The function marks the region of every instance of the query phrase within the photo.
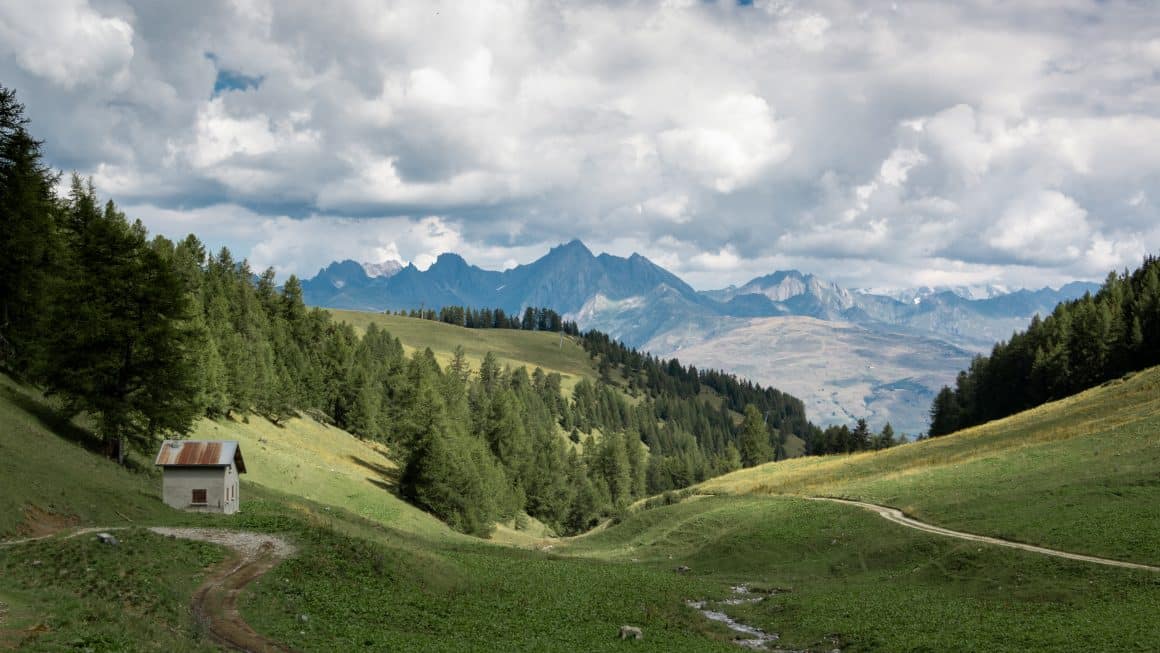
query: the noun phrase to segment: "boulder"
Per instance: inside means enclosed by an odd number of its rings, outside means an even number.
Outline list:
[[[643,638],[642,628],[634,626],[624,625],[619,628],[619,635],[621,640],[629,639],[642,640]]]

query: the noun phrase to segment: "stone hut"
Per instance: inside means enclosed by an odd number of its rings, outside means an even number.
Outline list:
[[[240,447],[237,441],[166,440],[162,445],[154,464],[163,468],[163,500],[167,505],[183,510],[229,514],[237,513],[240,505],[239,486],[239,474],[247,472]]]

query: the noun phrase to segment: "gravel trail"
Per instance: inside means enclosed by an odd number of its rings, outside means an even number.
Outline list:
[[[219,644],[235,650],[258,652],[287,652],[293,650],[259,634],[244,621],[238,610],[238,596],[244,587],[266,573],[282,560],[295,552],[295,547],[279,537],[262,533],[205,528],[152,527],[150,531],[163,536],[203,541],[227,547],[235,554],[216,567],[193,595],[192,608],[197,619],[205,625],[212,639]]]
[[[891,522],[928,533],[1022,550],[1044,555],[1097,564],[1156,572],[1160,572],[1160,567],[1068,552],[992,537],[957,531],[925,523],[906,516],[898,509],[866,502],[828,497],[804,497],[811,500],[836,502],[856,506],[872,511]]]

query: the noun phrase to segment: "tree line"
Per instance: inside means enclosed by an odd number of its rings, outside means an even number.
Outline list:
[[[1129,372],[1160,364],[1160,259],[1149,255],[1135,271],[1110,272],[1097,294],[1061,303],[1045,319],[1035,316],[1026,330],[1014,333],[1010,340],[996,344],[990,355],[975,357],[968,368],[958,374],[954,388],[945,385],[931,402],[929,435],[937,436],[1006,416],[1082,391]]]
[[[436,321],[472,329],[506,329],[536,331],[561,332],[573,336],[580,336],[580,330],[575,322],[563,320],[559,313],[547,307],[526,307],[521,318],[517,313],[509,315],[501,308],[492,309],[488,308],[477,309],[464,306],[445,306],[438,309],[422,309],[400,310],[393,314],[401,316]]]
[[[805,455],[818,455],[851,453],[861,451],[884,449],[907,442],[905,434],[897,437],[890,422],[885,423],[882,429],[876,434],[871,431],[866,418],[858,418],[853,429],[845,425],[832,425],[823,430],[815,428],[810,430],[805,443]]]

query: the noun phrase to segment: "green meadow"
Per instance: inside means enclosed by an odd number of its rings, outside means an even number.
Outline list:
[[[456,347],[462,347],[467,359],[475,370],[488,352],[492,353],[501,365],[527,368],[529,372],[539,366],[545,373],[558,372],[562,378],[562,389],[568,394],[581,378],[597,380],[597,371],[589,356],[580,344],[570,337],[555,333],[502,329],[469,329],[440,322],[381,313],[328,309],[336,321],[349,323],[361,334],[372,322],[399,339],[408,353],[429,348],[436,354],[436,359],[445,367],[450,361]]]
[[[895,505],[931,523],[1134,561],[1156,563],[1159,371],[1154,369],[1079,396],[965,432],[872,454],[779,462],[716,479],[678,503],[634,510],[623,521],[576,538],[554,540],[541,531],[501,529],[492,542],[460,536],[393,495],[393,467],[387,451],[310,420],[293,419],[279,427],[263,420],[201,422],[199,436],[239,438],[247,460],[242,513],[229,517],[183,514],[160,504],[160,477],[143,458],[126,471],[87,450],[84,425],[55,418],[52,405],[34,390],[0,377],[0,531],[6,539],[77,526],[122,526],[120,547],[106,547],[89,536],[48,539],[0,548],[0,650],[213,650],[187,607],[193,590],[223,552],[213,546],[155,536],[138,526],[197,524],[284,534],[300,551],[243,591],[242,614],[258,631],[299,650],[553,651],[735,651],[734,634],[685,604],[708,599],[711,607],[780,637],[777,647],[817,651],[1149,651],[1160,638],[1160,574],[1105,567],[940,537],[897,526],[854,507],[803,500],[794,495],[846,496]],[[761,602],[721,605],[736,584],[746,584]],[[616,630],[626,623],[643,628],[643,641],[620,641]]]

